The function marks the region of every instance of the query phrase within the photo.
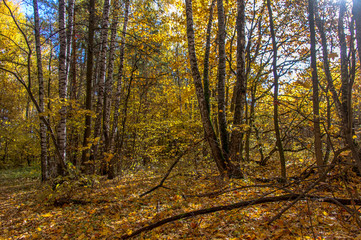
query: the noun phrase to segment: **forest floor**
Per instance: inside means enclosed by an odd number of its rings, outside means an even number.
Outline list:
[[[14,170],[0,171],[0,239],[119,239],[134,232],[138,229],[172,216],[187,212],[245,201],[285,195],[291,191],[296,192],[307,187],[312,181],[312,176],[300,183],[292,179],[287,185],[272,181],[263,182],[255,175],[238,180],[222,180],[216,176],[215,172],[201,172],[182,175],[183,170],[179,169],[171,174],[162,187],[142,197],[138,196],[160,183],[165,171],[140,170],[136,172],[124,173],[122,177],[114,180],[89,178],[56,185],[54,191],[48,186],[40,184],[37,170],[31,168],[18,172]],[[136,239],[361,239],[360,228],[352,211],[347,211],[358,207],[352,205],[347,208],[309,198],[297,202],[279,218],[270,223],[277,214],[293,201],[277,201],[273,203],[265,203],[255,204],[251,202],[244,207],[231,210],[216,211],[208,214],[201,214],[164,224],[149,231],[145,231],[134,237]],[[330,176],[329,181],[312,189],[309,194],[320,196],[350,198],[350,194],[360,191],[360,180],[355,176],[346,180]],[[265,180],[268,176],[269,169],[257,172]]]

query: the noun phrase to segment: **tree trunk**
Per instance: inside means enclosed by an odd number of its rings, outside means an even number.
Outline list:
[[[101,128],[102,122],[101,124],[103,106],[104,100],[104,86],[106,74],[106,56],[108,45],[108,32],[109,18],[110,0],[105,0],[103,7],[103,12],[101,28],[101,47],[99,61],[99,73],[97,97],[98,97],[96,107],[96,118],[94,126],[94,139],[97,139],[100,135]],[[93,160],[97,159],[97,155],[99,144],[100,139],[94,143],[92,151]]]
[[[66,58],[67,56],[66,65],[66,71],[68,75],[71,62],[70,56],[71,58],[72,44],[72,38],[74,37],[73,33],[74,23],[74,0],[68,0],[68,5],[66,9],[68,14],[68,19],[66,33],[67,37],[66,42],[67,40],[66,53]]]
[[[106,78],[105,85],[104,101],[103,106],[104,104],[103,117],[103,131],[105,143],[104,148],[105,152],[108,152],[110,148],[110,122],[111,106],[112,92],[113,82],[114,66],[115,54],[116,42],[117,28],[119,20],[120,0],[115,0],[114,4],[113,21],[112,19],[111,29],[110,44],[108,62],[109,60],[108,67],[108,77]]]
[[[189,57],[191,69],[193,80],[195,86],[198,103],[199,108],[203,125],[205,136],[210,146],[214,160],[221,175],[222,176],[229,175],[227,176],[233,177],[236,168],[230,163],[228,159],[223,156],[222,150],[216,136],[208,114],[207,105],[203,90],[202,83],[197,60],[196,56],[194,34],[193,23],[192,0],[186,0],[186,10],[187,28],[188,50]]]
[[[225,88],[226,66],[226,57],[225,44],[226,40],[225,21],[225,16],[224,11],[223,0],[217,0],[218,16],[218,48],[219,46],[218,53],[218,84],[217,89],[218,111],[218,120],[220,136],[221,144],[224,157],[228,159],[229,147],[228,141],[229,143],[227,128],[226,112],[225,93]]]
[[[359,171],[361,174],[361,161],[360,150],[357,144],[353,141],[352,126],[352,88],[353,82],[350,77],[348,70],[348,60],[347,47],[345,35],[344,30],[344,17],[346,10],[346,0],[341,0],[340,5],[340,9],[338,27],[338,34],[340,46],[341,70],[341,106],[343,118],[342,124],[343,130],[343,134],[346,142],[351,149],[352,155],[356,162]]]
[[[356,25],[356,34],[357,46],[359,58],[360,63],[361,65],[361,0],[353,0],[353,17],[355,21]]]
[[[279,81],[279,77],[277,71],[277,46],[274,28],[274,24],[273,20],[271,4],[270,0],[267,0],[267,6],[269,14],[270,28],[273,50],[273,63],[274,87],[274,104],[273,102],[274,108],[274,123],[277,149],[279,153],[280,161],[281,173],[281,177],[285,182],[286,180],[286,164],[283,147],[280,132],[279,124],[278,107],[279,103],[278,101]]]
[[[351,148],[352,154],[356,162],[359,172],[361,172],[361,159],[360,152],[359,148],[352,138],[352,127],[351,108],[352,84],[354,83],[349,81],[348,66],[347,47],[345,37],[343,20],[344,16],[346,10],[345,1],[341,1],[339,17],[338,24],[338,33],[340,45],[341,71],[341,99],[340,99],[333,83],[328,56],[328,52],[326,35],[324,31],[324,27],[322,21],[318,15],[316,15],[316,23],[321,37],[323,53],[323,62],[324,70],[330,91],[332,95],[333,100],[335,104],[338,115],[341,120],[342,126],[342,133],[345,143]]]
[[[88,112],[85,118],[85,127],[83,143],[84,150],[83,150],[81,163],[84,167],[84,171],[88,173],[91,172],[90,166],[88,162],[89,156],[90,155],[88,145],[89,139],[91,135],[91,113],[90,113],[92,106],[92,89],[93,67],[94,42],[95,20],[95,0],[90,0],[89,5],[89,18],[88,41],[87,57],[86,88],[86,98],[85,107]]]
[[[66,53],[67,44],[66,40],[67,38],[66,34],[65,17],[65,0],[59,0],[59,18],[58,22],[59,26],[59,44],[60,42],[59,51],[59,67],[58,71],[59,79],[59,96],[62,106],[59,112],[60,116],[60,120],[58,124],[57,130],[57,134],[59,149],[62,158],[58,160],[64,162],[58,165],[58,174],[63,175],[66,169],[62,169],[62,166],[65,166],[66,158],[66,112],[67,112],[65,104],[66,104],[67,92],[67,75],[66,62],[67,58]]]
[[[233,162],[239,162],[241,155],[240,150],[240,146],[242,142],[242,122],[244,117],[243,113],[244,113],[245,100],[246,94],[246,83],[247,81],[245,67],[245,0],[237,0],[237,11],[238,11],[236,24],[237,30],[237,69],[236,76],[237,80],[234,93],[235,97],[234,98],[234,114],[232,130],[231,141],[230,157]]]
[[[211,36],[213,17],[213,11],[216,1],[217,0],[212,0],[211,6],[210,6],[208,23],[207,27],[206,40],[206,45],[204,59],[203,78],[204,93],[208,111],[209,116],[210,118],[210,99],[209,80],[209,62],[211,43]]]
[[[308,0],[308,7],[309,13],[308,17],[310,30],[310,37],[311,59],[312,85],[313,94],[312,98],[313,106],[313,124],[314,138],[316,161],[319,173],[322,174],[323,170],[323,160],[321,135],[320,124],[319,102],[318,85],[317,65],[316,52],[316,47],[315,26],[314,15],[315,5],[314,0]]]
[[[113,124],[111,132],[109,138],[109,144],[111,153],[114,153],[115,147],[114,141],[116,130],[117,132],[118,126],[119,116],[119,112],[121,97],[121,92],[123,73],[124,62],[125,44],[127,28],[129,13],[130,3],[129,5],[129,0],[125,0],[125,9],[123,27],[119,58],[119,67],[117,87],[115,95],[114,109]],[[116,159],[114,156],[110,161],[108,176],[109,179],[113,179],[115,177],[116,171]]]
[[[44,112],[44,83],[43,78],[42,57],[40,37],[40,23],[38,9],[38,4],[37,0],[33,0],[34,15],[35,29],[35,38],[36,46],[37,64],[38,75],[39,97],[39,107],[41,112]],[[43,182],[49,179],[49,169],[47,155],[47,129],[45,124],[41,120],[40,125],[40,136],[41,158],[41,169],[42,176],[41,178]]]

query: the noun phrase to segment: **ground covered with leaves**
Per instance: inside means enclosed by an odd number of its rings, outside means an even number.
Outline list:
[[[282,183],[271,177],[269,169],[258,170],[256,174],[248,174],[244,179],[234,180],[222,180],[212,171],[187,172],[183,169],[177,169],[170,174],[163,186],[142,197],[139,196],[160,183],[166,171],[146,169],[125,173],[119,178],[112,180],[89,176],[75,181],[68,181],[50,186],[39,183],[38,170],[31,168],[17,172],[13,170],[1,171],[0,202],[0,239],[122,239],[142,228],[170,217],[196,210],[212,208],[244,201],[251,201],[248,205],[230,210],[217,211],[206,214],[200,214],[167,223],[148,231],[144,231],[132,238],[139,239],[356,239],[361,237],[357,203],[361,186],[359,179],[356,175],[349,174],[345,177],[337,168],[328,174],[327,180],[317,185],[308,192],[308,196],[319,196],[332,198],[355,199],[354,204],[346,206],[342,204],[334,204],[310,197],[305,197],[295,203],[277,219],[274,218],[287,206],[292,203],[292,199],[267,203],[253,204],[253,200],[280,196],[300,192],[315,181],[316,176],[311,174],[305,179],[292,178],[286,183]]]

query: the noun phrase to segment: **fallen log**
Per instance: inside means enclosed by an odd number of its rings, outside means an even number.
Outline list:
[[[203,209],[193,211],[184,213],[163,219],[154,223],[145,226],[135,231],[130,234],[126,234],[120,237],[120,239],[128,239],[132,237],[136,236],[144,232],[149,231],[156,228],[161,226],[167,223],[173,222],[178,220],[216,212],[237,209],[244,207],[247,207],[259,204],[267,203],[271,203],[284,201],[303,200],[311,199],[311,200],[330,203],[338,206],[343,205],[361,205],[361,200],[353,199],[332,198],[328,197],[316,196],[312,195],[296,194],[288,194],[284,195],[271,197],[266,197],[253,200],[248,200],[239,202],[232,204],[219,206]]]

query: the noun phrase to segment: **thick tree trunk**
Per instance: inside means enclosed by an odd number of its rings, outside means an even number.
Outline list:
[[[278,101],[279,81],[279,77],[277,71],[277,46],[274,28],[274,24],[273,19],[271,4],[270,0],[267,0],[267,6],[269,14],[270,28],[273,50],[273,61],[272,66],[273,64],[274,86],[274,119],[274,123],[277,149],[279,153],[280,160],[281,174],[281,178],[286,181],[286,162],[284,154],[283,146],[281,138],[280,130],[279,125],[278,107],[279,103]]]
[[[62,157],[58,160],[63,162],[58,165],[58,172],[61,176],[65,173],[65,169],[62,169],[62,166],[65,166],[66,158],[66,114],[67,112],[65,104],[66,104],[67,92],[67,75],[66,62],[67,58],[66,54],[67,42],[66,30],[65,19],[66,15],[65,6],[65,0],[59,0],[59,18],[58,22],[59,26],[59,41],[60,45],[59,50],[59,67],[58,71],[59,79],[59,96],[62,106],[59,112],[60,116],[60,120],[58,124],[57,133],[58,143],[60,152]]]
[[[308,0],[308,7],[309,13],[308,17],[310,30],[310,38],[311,58],[312,80],[312,84],[313,94],[312,98],[313,106],[313,124],[314,138],[316,161],[319,173],[322,174],[323,170],[323,166],[322,145],[321,137],[320,122],[319,103],[318,84],[317,64],[316,53],[316,47],[315,26],[314,15],[315,5],[314,0]]]
[[[229,141],[228,136],[226,114],[225,91],[226,64],[226,57],[225,44],[226,40],[225,21],[225,16],[224,11],[223,0],[217,0],[218,16],[218,48],[219,46],[218,55],[218,84],[217,89],[218,111],[218,120],[220,136],[221,144],[224,157],[228,159],[229,148],[228,143]]]
[[[238,163],[240,160],[241,155],[240,150],[240,146],[242,142],[242,122],[244,117],[243,113],[244,111],[246,91],[246,85],[247,77],[246,79],[245,60],[245,0],[237,0],[237,10],[238,12],[236,24],[237,30],[237,68],[236,77],[237,79],[234,94],[235,95],[234,100],[235,107],[234,108],[234,114],[232,130],[231,141],[230,156],[231,160]]]
[[[42,57],[40,37],[40,23],[38,9],[38,4],[37,0],[33,0],[34,15],[35,29],[35,38],[36,46],[37,64],[38,76],[39,98],[39,107],[41,112],[44,112],[44,83],[43,78]],[[42,181],[45,181],[49,179],[49,169],[47,155],[47,129],[45,124],[41,120],[40,125],[40,136],[41,158],[41,165]]]
[[[95,20],[95,0],[90,0],[89,5],[89,20],[88,39],[87,60],[87,64],[86,69],[87,67],[86,78],[86,97],[85,108],[89,111],[86,115],[85,120],[85,127],[83,145],[84,149],[82,155],[82,159],[81,163],[84,167],[84,171],[89,173],[91,171],[90,166],[88,162],[89,156],[89,150],[88,145],[91,134],[91,114],[90,112],[92,108],[92,89],[93,67],[94,42]]]

